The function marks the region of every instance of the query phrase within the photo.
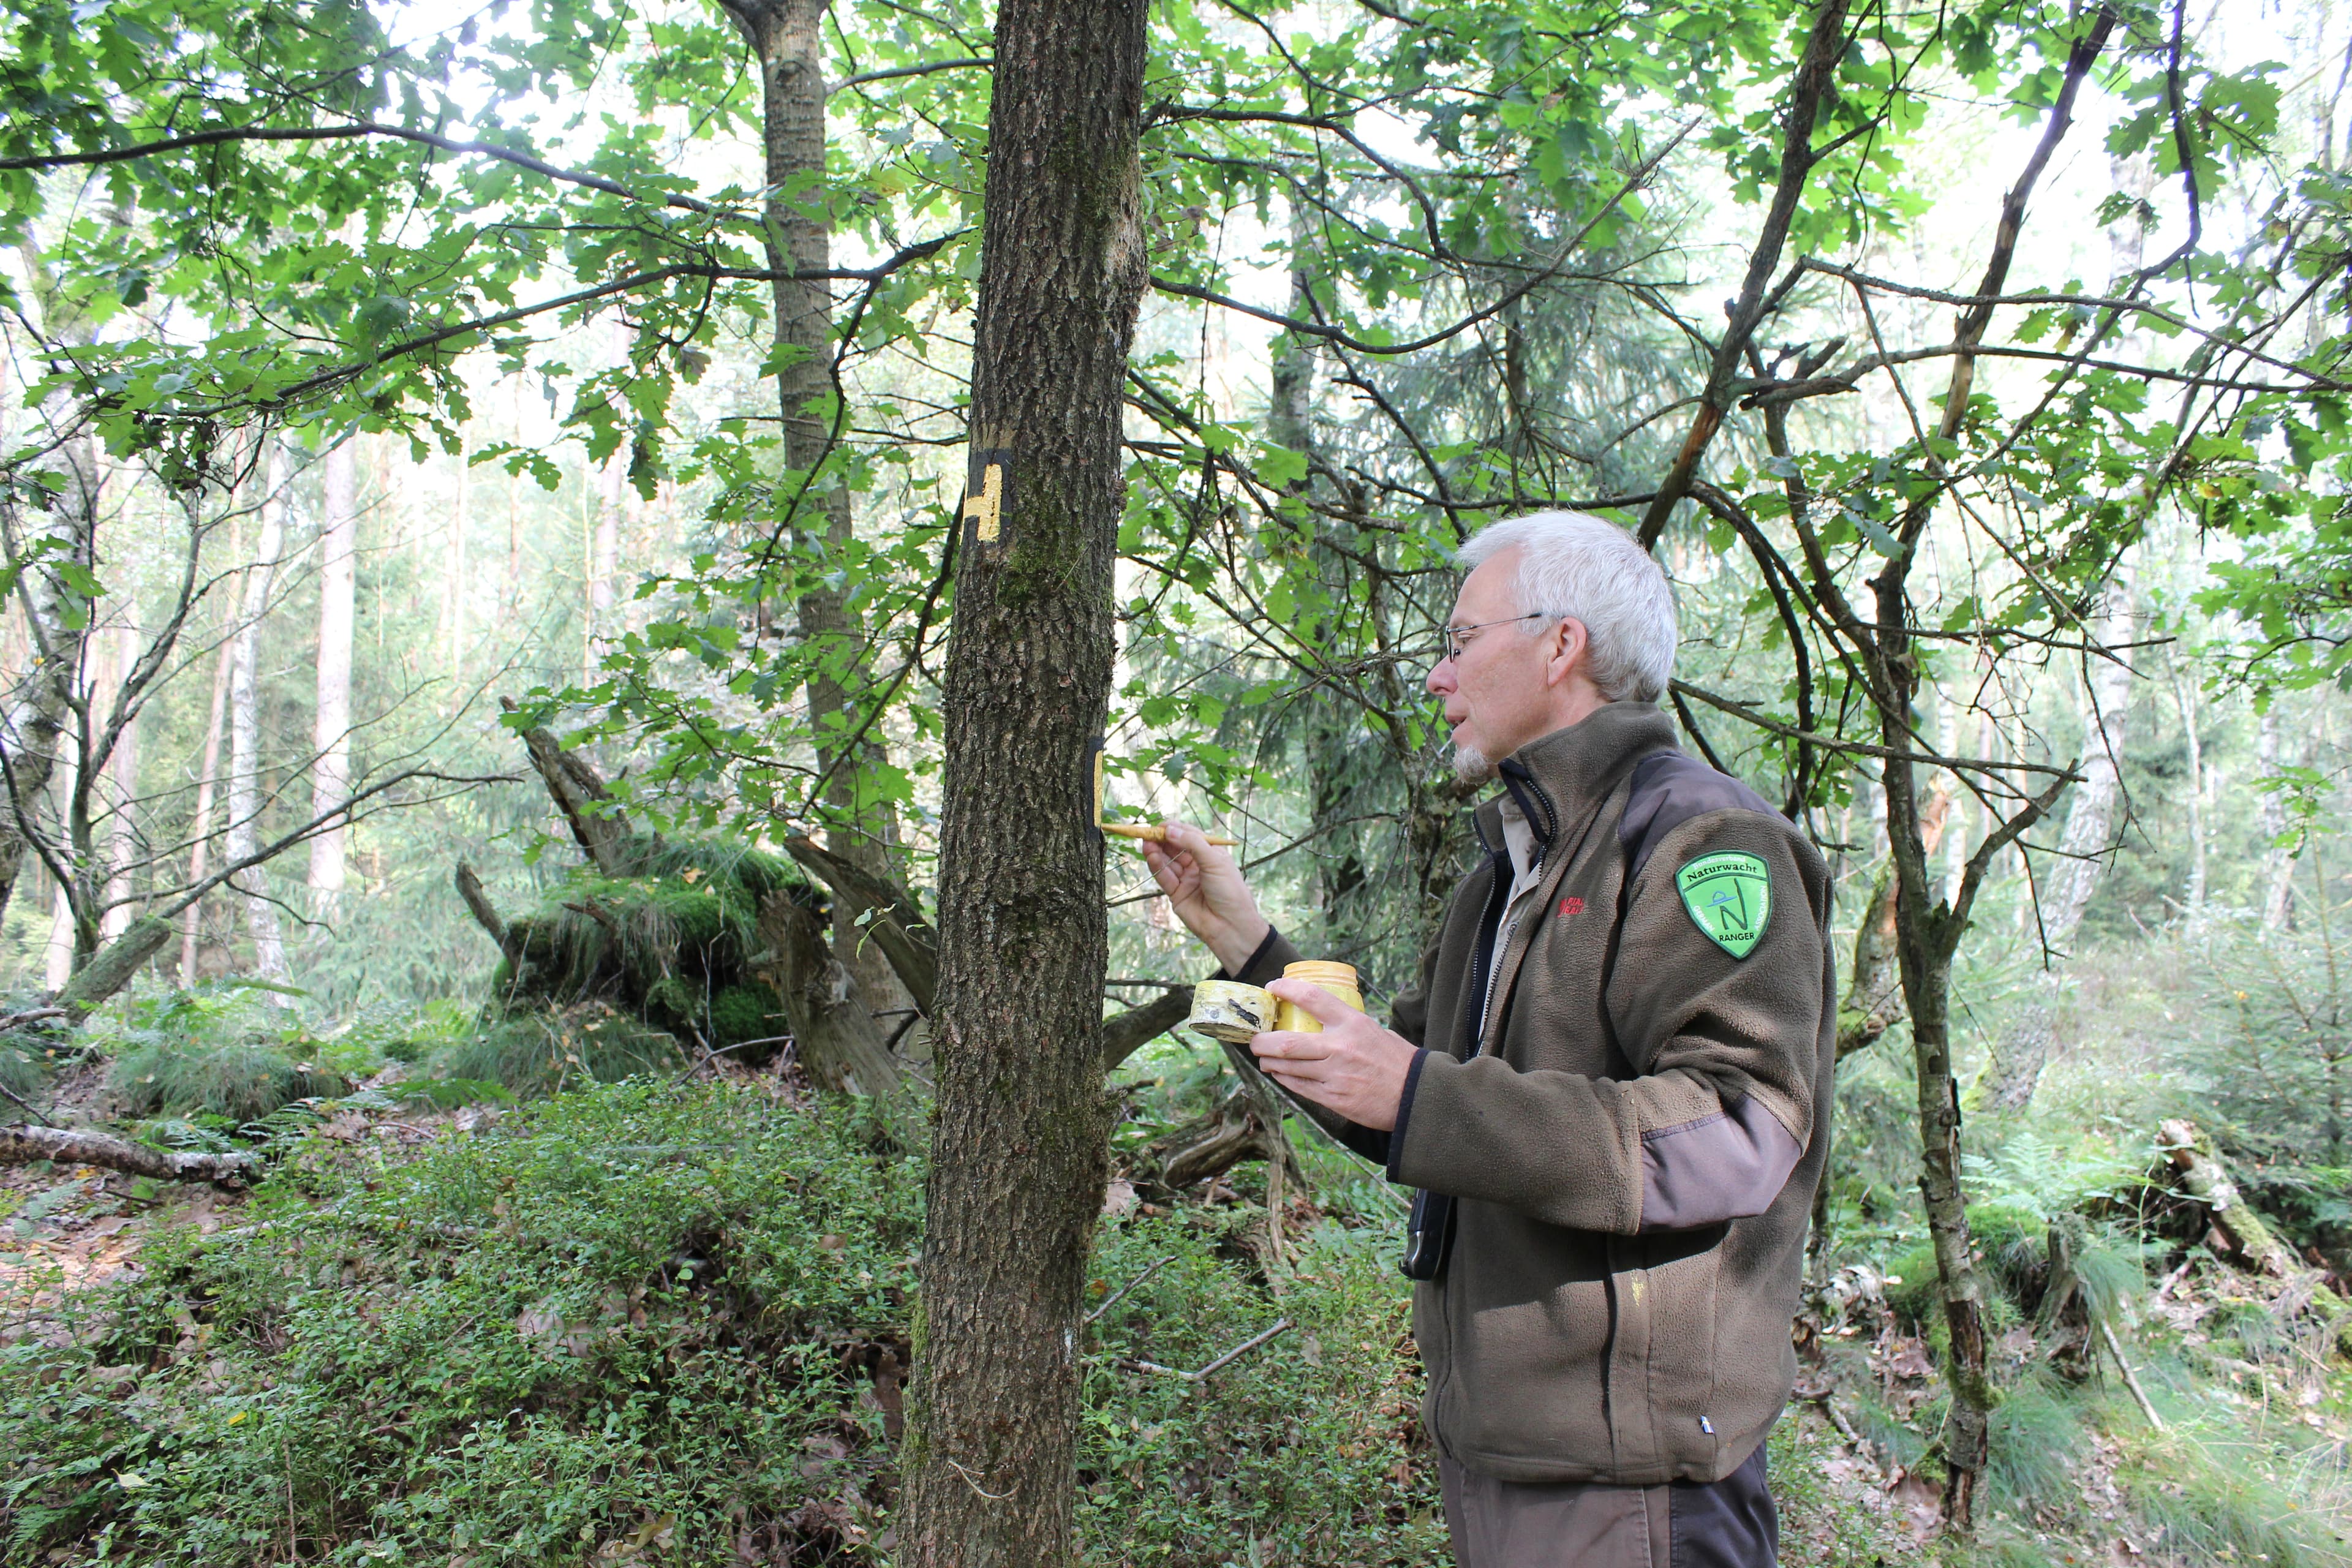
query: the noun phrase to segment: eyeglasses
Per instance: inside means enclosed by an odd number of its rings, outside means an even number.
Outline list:
[[[1458,662],[1463,658],[1465,643],[1469,635],[1493,626],[1550,618],[1541,612],[1530,612],[1520,616],[1464,626],[1444,628],[1445,658]]]

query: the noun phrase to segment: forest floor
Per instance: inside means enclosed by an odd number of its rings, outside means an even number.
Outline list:
[[[248,1194],[153,1183],[90,1169],[16,1167],[0,1187],[0,1539],[25,1563],[733,1563],[887,1561],[919,1225],[920,1164],[887,1121],[812,1098],[787,1070],[720,1069],[716,1082],[641,1078],[500,1109],[404,1100],[394,1081],[278,1117],[268,1177]],[[2218,1258],[2190,1259],[2160,1294],[2140,1289],[2112,1318],[2161,1431],[2078,1325],[1998,1310],[2003,1399],[1978,1540],[1939,1537],[1937,1331],[1919,1285],[1871,1262],[1824,1260],[1798,1327],[1799,1394],[1770,1440],[1786,1563],[1832,1568],[1921,1560],[2009,1565],[2350,1563],[2342,1469],[2352,1430],[2352,1377],[2279,1322],[2246,1276]],[[1143,1061],[1094,1261],[1079,1520],[1088,1561],[1108,1565],[1421,1564],[1445,1561],[1432,1452],[1422,1436],[1392,1199],[1366,1171],[1297,1131],[1311,1195],[1290,1194],[1275,1246],[1257,1165],[1180,1194],[1155,1186],[1150,1156],[1202,1069],[1178,1050]],[[1210,1377],[1180,1375],[1258,1342]]]

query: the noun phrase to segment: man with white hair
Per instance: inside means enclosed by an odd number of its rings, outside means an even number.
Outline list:
[[[1261,1033],[1251,1048],[1304,1111],[1417,1193],[1403,1268],[1416,1281],[1413,1330],[1429,1374],[1423,1418],[1439,1450],[1447,1521],[1461,1568],[1759,1568],[1775,1563],[1778,1523],[1764,1476],[1764,1441],[1794,1382],[1790,1338],[1811,1195],[1828,1151],[1835,1020],[1828,872],[1816,850],[1755,792],[1683,753],[1660,707],[1678,640],[1671,589],[1656,563],[1623,530],[1583,513],[1548,512],[1491,524],[1459,552],[1467,570],[1427,690],[1443,699],[1461,776],[1504,786],[1475,816],[1485,857],[1454,891],[1419,978],[1385,1028],[1313,985],[1274,978],[1300,956],[1263,915],[1230,856],[1182,823],[1146,853],[1177,913],[1235,978],[1265,985],[1321,1021],[1322,1031]]]

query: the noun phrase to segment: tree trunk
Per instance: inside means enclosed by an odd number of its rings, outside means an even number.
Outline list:
[[[105,886],[101,931],[107,941],[118,939],[133,922],[131,869],[141,858],[138,816],[141,715],[135,711],[125,718],[107,764],[111,782],[111,819],[108,854],[109,877]],[[135,606],[125,606],[130,621],[115,629],[113,666],[117,686],[126,685],[141,654],[141,636],[135,621]]]
[[[785,848],[803,868],[823,881],[833,894],[836,911],[845,910],[864,940],[880,948],[916,1009],[927,1018],[935,1010],[938,972],[937,935],[908,891],[895,880],[834,854],[805,837],[794,836],[784,840]]]
[[[765,897],[759,911],[759,929],[766,950],[774,956],[770,980],[782,999],[801,1063],[816,1083],[828,1089],[892,1100],[903,1093],[904,1078],[854,977],[828,946],[818,916],[781,891]]]
[[[1113,569],[1121,501],[1122,384],[1144,275],[1138,149],[1146,46],[1144,0],[1006,0],[999,11],[971,415],[971,467],[946,682],[940,995],[933,1033],[938,1089],[898,1561],[907,1568],[1058,1568],[1070,1562],[1080,1365],[1076,1352],[1087,1254],[1108,1171],[1100,1001],[1108,950],[1102,837],[1091,828],[1090,743],[1102,732],[1114,658]]]
[[[2040,903],[2044,961],[2027,999],[1998,1042],[1986,1078],[1986,1103],[2007,1110],[2025,1107],[2056,1050],[2055,1016],[2070,949],[2115,846],[2117,815],[2124,803],[2120,768],[2136,674],[2119,655],[2094,661],[2087,683],[2091,707],[2083,744],[2082,783],[2074,788],[2058,859],[2046,878]],[[2128,565],[2120,567],[2103,601],[2094,631],[2100,646],[2116,647],[2134,641],[2137,595]]]
[[[566,751],[545,726],[525,729],[522,737],[530,759],[570,826],[575,839],[600,874],[611,878],[626,877],[635,870],[630,821],[620,809],[596,770],[583,759]]]
[[[257,853],[263,795],[260,773],[259,679],[260,625],[268,606],[275,572],[283,543],[288,468],[284,447],[274,444],[267,467],[255,561],[246,570],[230,679],[230,752],[225,851],[231,866]],[[266,872],[258,867],[238,873],[232,884],[243,897],[248,931],[254,944],[254,973],[266,978],[282,979],[287,972],[276,909],[264,891]]]
[[[105,944],[79,970],[58,994],[58,1004],[72,1008],[78,1016],[93,1010],[129,984],[147,963],[168,944],[175,931],[169,920],[151,915],[133,921],[120,937]]]
[[[220,758],[226,705],[236,643],[234,634],[223,639],[216,659],[200,776],[190,835],[190,885],[202,884],[206,868]],[[179,981],[184,988],[196,984],[203,900],[197,900],[184,912]],[[232,557],[241,549],[234,522],[231,544]]]
[[[2177,661],[2168,658],[2168,674],[2184,735],[2187,766],[2187,811],[2190,860],[2184,890],[2184,921],[2193,928],[2204,921],[2208,896],[2208,852],[2205,811],[2206,770],[2202,750],[2200,703],[2195,682],[2184,679]]]
[[[1874,879],[1872,894],[1857,929],[1845,997],[1839,1010],[1836,1053],[1840,1061],[1873,1045],[1905,1016],[1899,961],[1895,937],[1896,873],[1891,861]]]
[[[2262,927],[2266,932],[2284,929],[2291,921],[2294,904],[2294,859],[2284,842],[2287,828],[2284,797],[2278,791],[2263,790],[2259,796],[2257,822],[2265,845],[2258,891],[2262,901]],[[2257,739],[2258,783],[2278,775],[2283,763],[2279,715],[2275,700],[2260,717]]]
[[[0,495],[0,544],[17,574],[14,590],[26,620],[32,653],[26,672],[9,691],[0,713],[0,756],[5,759],[5,809],[0,809],[0,912],[5,912],[28,850],[26,824],[36,823],[54,774],[59,746],[86,650],[84,634],[68,627],[77,597],[61,574],[69,567],[92,567],[104,473],[99,442],[87,431],[57,430],[64,438],[55,454],[64,488],[29,520],[19,510],[15,488]],[[60,340],[87,345],[94,338],[85,313],[58,289],[37,246],[27,239],[19,247],[47,328]],[[67,394],[58,390],[41,405],[45,423],[70,417]],[[29,565],[37,551],[47,558]]]
[[[350,693],[355,606],[355,552],[358,506],[355,442],[348,439],[331,447],[322,460],[321,563],[312,800],[313,816],[336,811],[350,795]],[[331,914],[345,884],[347,826],[339,819],[310,840],[309,884],[321,914]]]
[[[852,500],[845,484],[817,472],[835,451],[833,290],[830,280],[791,273],[821,273],[831,267],[821,22],[826,0],[720,0],[754,48],[762,85],[764,167],[770,193],[765,213],[769,265],[778,275],[772,289],[786,469],[779,503],[791,507],[794,552],[817,564],[836,558],[853,536]],[[831,851],[867,870],[887,875],[898,822],[889,804],[873,798],[870,769],[885,760],[883,747],[870,736],[845,759],[843,746],[858,721],[846,689],[864,656],[859,630],[841,592],[819,580],[797,596],[800,637],[815,663],[806,685],[812,735],[820,771],[827,774],[823,801]],[[884,953],[862,940],[846,910],[835,910],[834,945],[876,1006],[901,1006],[906,1001]]]
[[[470,464],[462,447],[457,455],[455,507],[449,534],[447,599],[450,634],[449,662],[451,685],[450,704],[453,710],[465,703],[463,690],[468,636],[467,563],[467,537],[469,523]]]

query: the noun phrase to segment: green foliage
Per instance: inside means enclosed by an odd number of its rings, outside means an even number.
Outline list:
[[[753,1090],[639,1081],[552,1099],[390,1163],[325,1140],[297,1145],[257,1191],[242,1224],[208,1237],[184,1227],[152,1239],[138,1279],[70,1308],[71,1333],[0,1346],[0,1529],[18,1553],[58,1545],[148,1563],[276,1560],[292,1525],[301,1555],[409,1563],[571,1563],[659,1533],[668,1562],[730,1564],[744,1531],[777,1557],[847,1561],[879,1525],[891,1458],[870,1375],[886,1352],[904,1365],[923,1174],[921,1161],[877,1155],[854,1110],[803,1111]],[[1087,1347],[1081,1524],[1093,1561],[1423,1563],[1442,1547],[1430,1455],[1412,1436],[1417,1374],[1404,1344],[1404,1289],[1386,1262],[1392,1236],[1327,1226],[1300,1239],[1283,1298],[1270,1299],[1242,1241],[1254,1211],[1219,1208],[1109,1223],[1090,1269],[1090,1300],[1108,1306]],[[1198,1367],[1281,1313],[1297,1326],[1202,1384],[1134,1368],[1133,1359]],[[1171,1259],[1114,1304],[1108,1297],[1161,1258]]]
[[[503,964],[493,984],[492,1017],[480,1047],[520,1062],[549,1055],[531,1042],[566,1032],[568,1026],[538,1015],[594,998],[627,1012],[654,1030],[720,1047],[782,1034],[781,1001],[746,965],[761,946],[757,926],[761,900],[774,894],[818,899],[787,860],[761,851],[704,839],[657,840],[643,836],[629,846],[633,875],[605,878],[583,868],[549,889],[537,910],[511,921],[509,928],[522,959],[519,973]],[[512,1074],[467,1071],[462,1076],[495,1077],[520,1088]],[[606,1080],[637,1068],[594,1074]]]
[[[439,1047],[424,1060],[427,1068],[441,1079],[497,1084],[512,1094],[532,1096],[562,1092],[567,1087],[615,1082],[642,1074],[673,1073],[687,1062],[675,1037],[603,1005],[590,1003],[569,1008],[513,1008]]]
[[[2281,1479],[2260,1459],[2269,1458],[2235,1433],[2210,1431],[2141,1440],[2121,1475],[2136,1509],[2162,1533],[2167,1545],[2197,1562],[2265,1563],[2279,1568],[2321,1568],[2352,1560],[2329,1512],[2312,1505],[2317,1499]]]
[[[286,988],[240,980],[121,1002],[87,1030],[88,1043],[112,1058],[107,1082],[117,1102],[131,1117],[211,1115],[239,1122],[256,1121],[298,1100],[339,1095],[348,1089],[352,1077],[382,1065],[380,1044],[370,1028],[342,1029],[325,1038],[310,1031]]]
[[[151,1045],[136,1047],[115,1059],[109,1085],[127,1113],[138,1117],[203,1112],[243,1121],[255,1121],[302,1098],[339,1095],[349,1087],[340,1075],[313,1064],[296,1062],[276,1045],[235,1041],[211,1045]]]
[[[250,1560],[277,1552],[289,1521],[314,1548],[408,1562],[488,1552],[494,1563],[573,1563],[667,1515],[688,1563],[731,1562],[737,1529],[768,1530],[816,1549],[842,1542],[824,1507],[878,1462],[879,1421],[842,1357],[902,1326],[917,1231],[918,1166],[873,1161],[835,1119],[777,1109],[758,1094],[637,1085],[556,1100],[386,1169],[318,1149],[286,1164],[256,1195],[249,1226],[218,1239],[175,1232],[82,1341],[63,1349],[30,1341],[0,1351],[0,1460],[16,1483],[0,1515],[20,1551],[54,1539],[111,1539],[114,1552],[154,1563]]]

